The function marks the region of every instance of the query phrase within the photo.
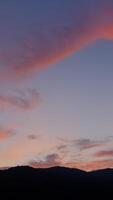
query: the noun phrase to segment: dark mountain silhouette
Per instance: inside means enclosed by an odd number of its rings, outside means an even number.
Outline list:
[[[87,172],[76,169],[67,168],[63,167],[56,167],[45,169],[36,169],[26,166],[22,167],[16,167],[5,170],[1,170],[0,173],[0,192],[4,194],[10,195],[13,194],[18,195],[23,193],[26,197],[30,195],[34,196],[34,194],[38,196],[36,199],[42,199],[45,195],[46,199],[76,199],[78,198],[73,198],[78,196],[81,197],[83,196],[88,198],[88,195],[90,198],[92,193],[94,198],[94,196],[102,195],[107,194],[107,196],[113,194],[113,169],[108,169],[91,172]]]

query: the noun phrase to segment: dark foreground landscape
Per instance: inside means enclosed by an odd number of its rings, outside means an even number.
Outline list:
[[[36,194],[36,199],[42,199],[43,197],[47,197],[43,199],[67,199],[65,198],[72,199],[78,199],[77,196],[82,197],[91,197],[88,199],[91,199],[99,195],[100,193],[101,197],[105,194],[107,194],[109,198],[109,196],[113,193],[113,171],[112,169],[108,169],[91,172],[85,172],[77,169],[73,169],[61,167],[56,167],[45,169],[36,169],[29,167],[14,167],[16,168],[11,168],[7,170],[1,170],[0,173],[0,190],[2,195],[18,195],[22,194],[26,196],[32,195],[32,200],[33,198]]]

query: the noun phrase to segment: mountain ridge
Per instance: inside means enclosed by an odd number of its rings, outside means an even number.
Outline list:
[[[5,167],[0,169],[0,171],[5,171],[10,169],[23,168],[36,169],[36,170],[41,169],[56,169],[54,168],[61,169],[67,169],[76,170],[88,173],[90,173],[98,171],[104,171],[108,170],[113,171],[113,168],[104,168],[90,171],[86,171],[78,168],[69,167],[61,166],[57,165],[57,166],[48,167],[40,168],[42,167],[38,168],[27,165],[16,165],[18,166],[9,167]]]
[[[27,195],[28,193],[33,194],[37,194],[40,198],[40,199],[44,197],[45,193],[47,198],[51,198],[49,197],[54,195],[60,200],[59,196],[66,199],[69,197],[68,199],[72,199],[75,194],[80,196],[84,195],[83,194],[87,196],[90,192],[96,195],[100,192],[101,196],[106,193],[108,195],[113,194],[113,169],[108,169],[110,168],[95,171],[91,172],[86,172],[79,169],[63,167],[57,166],[49,168],[33,168],[29,166],[16,166],[18,167],[13,167],[8,169],[2,170],[0,170],[0,193],[1,191],[5,191],[8,193],[14,193],[18,194],[23,192]]]

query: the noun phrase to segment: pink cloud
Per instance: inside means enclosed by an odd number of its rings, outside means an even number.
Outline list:
[[[11,79],[24,78],[29,75],[30,76],[36,72],[45,68],[49,65],[57,62],[65,58],[78,51],[82,48],[97,40],[102,39],[113,40],[113,8],[109,0],[108,0],[105,5],[105,1],[99,1],[96,7],[89,6],[80,12],[78,17],[78,12],[75,12],[75,14],[72,18],[71,23],[67,23],[61,24],[59,22],[51,27],[50,30],[48,27],[48,33],[46,30],[42,30],[38,31],[34,34],[29,37],[27,36],[21,43],[23,44],[19,45],[17,43],[17,48],[11,49],[11,51],[6,53],[1,53],[0,57],[2,61],[6,67],[5,75],[8,79],[10,77]],[[71,17],[71,12],[67,14]],[[10,68],[10,73],[6,71]],[[3,72],[1,77],[3,77]]]

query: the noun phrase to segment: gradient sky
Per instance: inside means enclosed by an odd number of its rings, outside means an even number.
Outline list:
[[[31,0],[18,0],[12,1],[6,0],[0,2],[0,99],[0,168],[18,165],[29,165],[35,167],[48,167],[58,165],[70,167],[75,167],[86,170],[92,170],[109,167],[113,167],[113,0]]]

